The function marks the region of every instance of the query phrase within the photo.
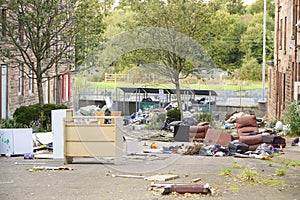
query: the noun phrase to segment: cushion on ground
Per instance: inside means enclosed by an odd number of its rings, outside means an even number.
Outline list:
[[[208,129],[206,135],[205,134],[204,144],[207,145],[212,145],[216,144],[224,146],[228,146],[229,142],[233,141],[233,136],[226,132],[219,130],[212,129]]]
[[[205,126],[190,126],[190,130],[189,132],[190,138],[204,138],[207,131],[209,127],[208,125],[203,125]]]
[[[248,145],[249,147],[249,151],[254,151],[262,144],[256,144],[252,145]]]
[[[256,116],[254,115],[247,115],[249,116],[245,116],[237,117],[236,120],[236,128],[238,129],[244,127],[258,127],[256,120]]]
[[[238,136],[247,135],[249,135],[251,133],[258,133],[259,130],[258,127],[241,127],[243,128],[238,128],[237,131]]]
[[[243,135],[239,137],[239,141],[246,144],[251,145],[261,144],[263,142],[262,135],[260,134],[256,135]]]

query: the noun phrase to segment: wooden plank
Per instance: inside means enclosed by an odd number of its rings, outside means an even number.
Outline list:
[[[165,181],[172,180],[180,177],[177,175],[169,174],[165,174],[163,175],[156,175],[144,178],[146,179],[144,180],[157,181]]]
[[[138,175],[125,175],[127,174],[123,175],[118,175],[112,174],[112,177],[116,177],[127,178],[131,178],[144,179],[145,177],[146,176]]]
[[[80,126],[76,127],[66,127],[66,129],[67,133],[65,138],[67,141],[70,140],[79,140],[86,141],[90,140],[105,141],[115,141],[115,136],[116,138],[115,132],[115,128],[113,127],[109,127],[91,126],[87,126],[81,127],[83,126]]]
[[[76,157],[100,157],[102,156],[115,157],[116,150],[115,149],[115,145],[114,143],[106,142],[100,144],[97,142],[67,142],[66,153],[67,156]]]

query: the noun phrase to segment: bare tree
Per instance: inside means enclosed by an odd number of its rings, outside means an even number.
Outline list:
[[[6,23],[2,23],[2,34],[0,38],[4,45],[0,45],[0,55],[6,63],[14,63],[9,67],[17,67],[24,66],[20,69],[28,77],[32,76],[36,81],[39,103],[42,107],[44,105],[43,82],[52,78],[59,80],[59,76],[67,72],[70,67],[73,67],[73,41],[75,34],[75,30],[73,25],[74,15],[73,11],[75,3],[73,0],[17,0],[13,1],[9,0],[4,0],[0,2],[0,7],[4,8],[6,13]]]

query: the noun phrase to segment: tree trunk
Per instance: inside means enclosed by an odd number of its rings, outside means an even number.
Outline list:
[[[43,81],[42,76],[43,74],[41,72],[41,63],[39,62],[37,62],[37,70],[36,77],[37,83],[38,99],[40,106],[43,107],[44,103],[43,88]]]
[[[38,97],[39,103],[41,107],[44,105],[43,89],[42,80],[41,78],[37,78],[37,83]]]
[[[62,92],[61,88],[62,90],[61,84],[62,80],[61,82],[61,77],[59,76],[57,76],[56,81],[56,89],[55,87],[56,91],[56,104],[62,104]]]
[[[42,74],[35,74],[37,75],[36,79],[37,77],[37,84],[38,96],[39,104],[41,108],[40,123],[39,121],[40,125],[40,128],[42,128],[44,124],[44,109],[43,111],[44,102],[43,89]]]
[[[176,93],[178,108],[181,114],[181,120],[180,118],[181,122],[183,120],[183,116],[182,103],[181,99],[180,86],[179,77],[176,77],[175,79]]]

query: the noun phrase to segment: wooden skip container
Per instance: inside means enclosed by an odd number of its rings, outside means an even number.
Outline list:
[[[65,164],[73,163],[73,157],[114,157],[115,161],[115,164],[119,164],[121,160],[123,152],[122,121],[123,123],[122,117],[118,116],[74,116],[67,119],[69,120],[64,119],[64,158]],[[105,118],[109,118],[114,123],[108,124],[104,124],[100,122]]]

